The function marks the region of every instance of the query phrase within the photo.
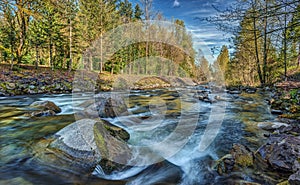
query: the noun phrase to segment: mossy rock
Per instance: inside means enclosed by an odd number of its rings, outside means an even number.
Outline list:
[[[234,165],[235,164],[233,156],[230,154],[226,154],[228,155],[223,156],[221,159],[217,160],[214,167],[217,171],[219,175],[230,174],[228,173],[232,172]]]
[[[135,88],[138,89],[151,89],[160,88],[169,87],[171,86],[170,83],[163,79],[158,77],[152,76],[154,77],[146,77],[141,79],[135,83],[134,84]]]
[[[48,110],[54,111],[56,113],[60,113],[61,111],[61,109],[54,103],[50,101],[38,101],[33,103],[29,106],[35,107],[39,109],[41,109],[45,111]]]
[[[290,185],[290,182],[289,184],[288,180],[281,182],[275,185]]]
[[[231,154],[236,162],[234,163],[240,167],[246,167],[253,166],[254,160],[253,154],[249,148],[244,146],[240,144],[234,144],[232,150],[231,149]]]
[[[103,162],[107,165],[108,161],[114,162],[110,164],[122,164],[121,165],[122,166],[128,164],[128,162],[131,158],[131,150],[123,139],[129,138],[129,134],[124,130],[122,129],[118,129],[114,126],[111,126],[106,123],[106,124],[102,121],[95,123],[93,130],[94,133],[95,143],[100,153],[102,158],[101,161],[104,160],[107,162]],[[119,170],[119,165],[118,165],[112,165],[110,169]]]
[[[289,107],[289,112],[294,113],[292,114],[299,113],[300,115],[300,106],[298,105],[291,105],[290,109]]]
[[[128,132],[127,132],[123,129],[119,127],[113,125],[108,122],[109,121],[102,120],[102,122],[104,125],[104,127],[112,136],[122,140],[127,141],[130,139],[130,136]]]
[[[295,113],[297,114],[283,114],[278,117],[282,118],[286,118],[289,119],[300,120],[300,113]]]

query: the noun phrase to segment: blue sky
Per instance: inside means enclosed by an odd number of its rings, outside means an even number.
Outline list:
[[[191,31],[194,37],[194,41],[196,49],[204,43],[209,49],[213,47],[220,47],[225,44],[228,45],[228,37],[230,36],[223,32],[217,30],[215,25],[196,19],[198,17],[202,18],[212,16],[217,14],[217,11],[212,7],[215,6],[220,8],[224,8],[230,4],[234,0],[153,0],[153,6],[154,10],[160,12],[168,19],[176,18],[184,20],[187,28]],[[138,0],[130,0],[134,3],[140,2]]]

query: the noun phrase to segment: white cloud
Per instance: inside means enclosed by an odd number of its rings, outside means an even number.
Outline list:
[[[207,15],[214,15],[215,13],[216,12],[212,9],[210,9],[206,8],[208,9],[201,9],[192,11],[188,11],[182,14],[182,15],[187,16],[191,16],[204,15],[202,14]]]
[[[180,7],[180,2],[177,0],[175,0],[173,4],[173,7]]]

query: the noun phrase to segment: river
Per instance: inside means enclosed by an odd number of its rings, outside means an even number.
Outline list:
[[[225,100],[214,103],[203,102],[194,98],[193,93],[198,89],[191,88],[141,91],[132,91],[128,97],[128,105],[130,114],[124,116],[120,115],[106,120],[130,132],[129,144],[135,148],[147,147],[159,154],[159,160],[136,149],[136,159],[134,163],[136,167],[121,172],[108,175],[102,173],[97,167],[91,176],[87,176],[51,172],[42,166],[34,166],[30,161],[34,156],[34,147],[37,142],[52,135],[67,125],[75,121],[74,113],[82,110],[80,104],[91,98],[91,94],[78,94],[43,95],[7,97],[0,97],[0,184],[98,184],[109,185],[126,184],[130,185],[171,184],[180,184],[184,185],[197,184],[221,184],[222,180],[211,168],[213,162],[229,152],[233,143],[242,143],[255,151],[264,140],[263,132],[258,129],[257,124],[264,121],[274,121],[275,117],[271,114],[265,98],[269,97],[269,92],[259,91],[254,94],[209,94],[210,97],[221,96]],[[29,118],[24,114],[31,110],[30,103],[40,100],[47,100],[52,101],[61,108],[62,112],[54,116]],[[164,165],[156,165],[157,162],[164,163]],[[201,90],[205,87],[196,87]]]

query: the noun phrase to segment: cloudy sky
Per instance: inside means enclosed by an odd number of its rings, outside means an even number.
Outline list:
[[[228,45],[228,39],[229,35],[217,30],[214,25],[195,18],[199,17],[201,18],[216,15],[217,11],[212,7],[215,6],[220,8],[224,8],[230,4],[234,0],[153,0],[153,6],[154,10],[161,12],[167,19],[176,18],[184,20],[187,28],[190,30],[195,38],[194,40],[196,49],[200,45],[206,44],[209,49],[213,47],[220,47],[225,44]],[[139,2],[139,0],[132,0],[133,4]]]

